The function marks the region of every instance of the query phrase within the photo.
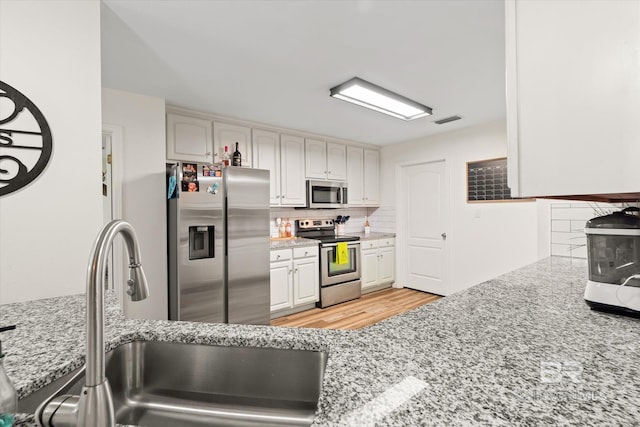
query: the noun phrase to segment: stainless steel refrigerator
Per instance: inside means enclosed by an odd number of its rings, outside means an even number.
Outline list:
[[[255,324],[270,324],[269,218],[269,171],[265,170],[235,167],[222,168],[221,176],[207,176],[216,174],[206,164],[185,163],[174,166],[174,172],[168,172],[168,178],[173,174],[177,186],[168,204],[169,320]]]

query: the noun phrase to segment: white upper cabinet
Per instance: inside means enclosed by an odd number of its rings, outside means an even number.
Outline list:
[[[169,113],[167,115],[167,159],[183,161],[211,163],[213,160],[212,125],[211,121],[204,119]]]
[[[252,136],[252,141],[254,164],[254,168],[270,170],[270,205],[275,206],[280,205],[280,178],[281,174],[280,167],[280,152],[279,133],[257,129],[253,129]]]
[[[379,152],[374,150],[363,149],[355,147],[347,147],[347,172],[348,200],[350,206],[379,206]]]
[[[306,206],[306,201],[305,173],[304,171],[305,147],[304,138],[292,135],[280,134],[280,141],[281,169],[281,193],[280,204],[284,206]]]
[[[327,145],[327,180],[346,181],[347,178],[346,173],[346,145],[328,142]]]
[[[305,139],[305,165],[306,177],[310,179],[326,179],[327,167],[326,158],[327,160],[326,142],[312,139]]]
[[[348,202],[350,206],[360,206],[364,204],[364,156],[362,148],[352,147],[347,147],[347,175],[348,197]]]
[[[347,179],[346,172],[346,145],[328,142],[312,139],[305,139],[305,165],[306,177],[310,179],[345,181]]]
[[[213,128],[214,134],[214,161],[219,163],[222,159],[222,155],[225,146],[228,146],[229,156],[231,158],[236,146],[236,141],[239,145],[239,150],[242,156],[242,166],[247,167],[252,167],[251,128],[234,124],[219,122],[214,122]]]
[[[379,206],[379,181],[380,177],[379,172],[379,151],[364,149],[364,204],[367,206]]]
[[[640,9],[638,1],[576,1],[572,0],[532,1],[507,0],[505,4],[506,22],[507,110],[509,184],[515,196],[559,196],[639,192],[638,161],[640,157],[640,38]]]
[[[257,129],[253,129],[252,136],[254,168],[270,170],[270,206],[305,206],[306,202],[304,167],[304,138],[285,134],[280,135],[276,132]]]

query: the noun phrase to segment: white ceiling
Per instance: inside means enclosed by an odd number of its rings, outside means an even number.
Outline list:
[[[252,121],[357,141],[381,145],[413,139],[499,119],[505,116],[504,43],[504,0],[424,0],[402,1],[365,0],[235,0],[157,1],[103,0],[102,15],[102,86],[160,97],[172,104]],[[328,97],[329,89],[355,76],[359,77],[432,107],[435,113],[431,116],[407,122]],[[438,126],[432,121],[459,114],[464,119]]]

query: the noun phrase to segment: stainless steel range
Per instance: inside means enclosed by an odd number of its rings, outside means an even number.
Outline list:
[[[316,306],[323,308],[343,302],[359,298],[361,294],[361,286],[360,247],[359,237],[353,236],[336,236],[334,220],[329,219],[302,219],[296,221],[296,236],[319,240],[320,256],[320,300]],[[347,262],[338,263],[337,256],[338,243],[346,242],[348,253]]]

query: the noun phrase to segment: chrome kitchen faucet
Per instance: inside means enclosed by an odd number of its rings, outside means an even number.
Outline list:
[[[86,298],[87,332],[86,337],[86,380],[80,395],[65,395],[42,403],[36,413],[36,420],[40,426],[74,426],[111,427],[115,426],[115,414],[111,389],[105,374],[104,319],[104,276],[109,250],[115,237],[121,232],[125,242],[129,257],[129,276],[127,293],[133,301],[144,300],[148,295],[148,284],[140,261],[139,244],[133,227],[127,222],[115,219],[104,226],[93,246],[88,267]]]

